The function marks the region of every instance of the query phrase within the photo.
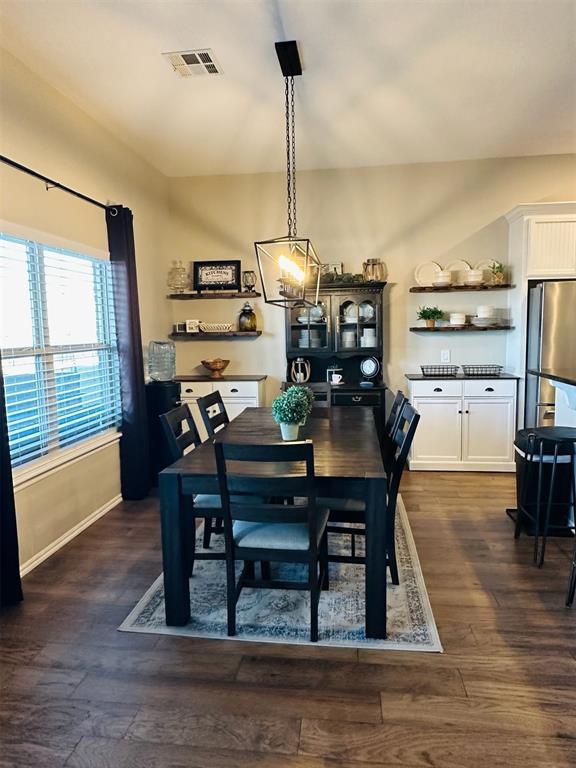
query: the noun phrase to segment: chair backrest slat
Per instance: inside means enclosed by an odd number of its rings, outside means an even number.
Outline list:
[[[232,541],[232,523],[236,520],[266,523],[308,523],[311,549],[316,549],[316,502],[313,443],[309,440],[291,443],[277,443],[264,445],[226,443],[223,435],[215,440],[215,450],[227,543],[227,547]]]
[[[196,402],[198,407],[209,438],[213,438],[219,429],[229,423],[229,418],[219,391],[215,391],[203,397],[198,398]],[[215,409],[212,413],[210,413],[210,409]]]
[[[390,436],[393,434],[394,428],[399,417],[402,407],[407,400],[407,398],[401,390],[398,390],[395,397],[388,416],[385,423],[384,431],[385,435]]]
[[[388,505],[395,509],[397,496],[402,475],[413,440],[420,418],[420,416],[407,400],[403,405],[397,419],[396,425],[392,436],[392,440],[395,447],[395,451],[392,457],[388,469],[389,490],[388,491]]]
[[[199,434],[188,405],[184,404],[166,413],[160,415],[160,419],[164,436],[172,461],[175,461],[182,457],[187,448],[191,446],[197,447],[201,442]],[[182,429],[182,424],[186,425],[187,429]]]

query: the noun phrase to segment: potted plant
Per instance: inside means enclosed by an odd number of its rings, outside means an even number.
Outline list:
[[[418,319],[425,320],[427,327],[434,328],[436,320],[439,320],[443,319],[444,313],[437,307],[420,307],[417,314]]]
[[[289,399],[302,401],[306,408],[306,413],[299,426],[304,426],[307,418],[311,413],[315,399],[314,392],[309,387],[297,386],[291,386],[285,393]]]
[[[272,404],[272,411],[274,420],[280,425],[283,440],[288,441],[293,441],[298,439],[298,433],[300,424],[306,417],[308,413],[307,405],[305,401],[302,397],[295,397],[285,392],[275,398]]]
[[[502,285],[504,282],[504,266],[501,262],[493,261],[491,265],[490,269],[492,276],[492,283],[496,285]]]

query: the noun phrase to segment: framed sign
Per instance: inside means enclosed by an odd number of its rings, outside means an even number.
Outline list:
[[[193,274],[194,290],[199,292],[221,290],[239,292],[241,285],[241,264],[240,260],[220,260],[218,261],[197,261],[193,262]]]

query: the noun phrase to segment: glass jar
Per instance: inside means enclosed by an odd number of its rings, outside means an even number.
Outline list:
[[[176,293],[183,293],[188,286],[188,278],[186,270],[180,259],[179,261],[172,261],[172,266],[168,273],[167,280],[167,285],[170,290]]]
[[[256,315],[252,307],[249,302],[245,302],[241,310],[238,320],[238,330],[244,332],[252,332],[257,330],[257,326]]]
[[[150,341],[148,351],[148,370],[150,378],[154,381],[173,381],[175,374],[175,344],[171,341]]]

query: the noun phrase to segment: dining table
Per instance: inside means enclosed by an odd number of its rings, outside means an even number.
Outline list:
[[[372,409],[364,407],[335,407],[317,410],[300,429],[299,439],[313,441],[317,497],[360,498],[365,504],[365,635],[370,638],[386,638],[386,593],[387,589],[386,556],[386,504],[387,482],[381,454],[377,426]],[[190,586],[186,552],[190,525],[185,516],[191,514],[191,496],[198,494],[218,494],[220,490],[215,458],[214,441],[253,444],[274,444],[281,441],[279,425],[273,419],[271,408],[260,407],[246,409],[210,439],[160,472],[159,483],[166,625],[183,626],[191,619]],[[287,467],[280,464],[248,465],[245,472],[277,474],[286,473]],[[223,511],[215,508],[213,517],[221,517]]]

